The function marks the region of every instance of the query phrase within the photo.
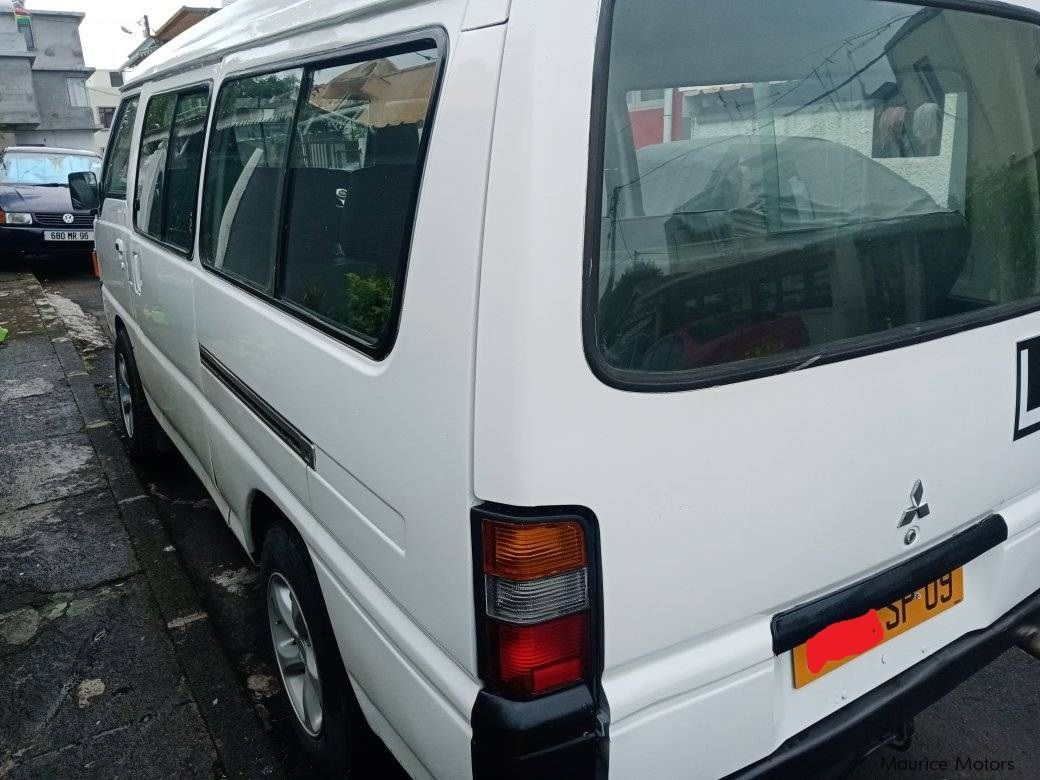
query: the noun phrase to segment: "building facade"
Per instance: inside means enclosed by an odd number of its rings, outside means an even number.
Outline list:
[[[100,129],[94,135],[94,146],[100,152],[104,152],[108,144],[110,131],[120,100],[120,90],[123,84],[123,75],[121,71],[97,69],[87,81],[87,88],[92,106],[95,114],[95,119]]]
[[[11,145],[41,145],[85,149],[96,149],[95,134],[99,130],[86,82],[94,70],[85,66],[79,29],[85,14],[36,10],[29,15],[9,0],[0,0],[0,147]]]

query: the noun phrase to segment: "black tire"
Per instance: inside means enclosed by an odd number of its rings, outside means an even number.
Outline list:
[[[292,715],[289,719],[299,742],[313,763],[325,773],[338,776],[350,775],[352,769],[364,766],[365,743],[368,731],[345,671],[310,556],[302,539],[288,523],[277,522],[268,530],[263,543],[261,559],[261,596],[264,600],[264,614],[267,619],[272,665],[279,670],[281,684]],[[275,635],[268,602],[271,579],[279,576],[291,587],[309,632],[321,683],[322,725],[316,735],[308,732],[288,695],[275,648]]]
[[[136,458],[147,460],[155,459],[159,455],[160,427],[149,406],[143,390],[130,340],[125,330],[119,329],[115,346],[115,365],[117,414],[123,434],[127,438],[129,452]],[[125,409],[123,396],[121,392],[121,368],[124,364],[126,369],[125,379],[129,392],[129,410]]]

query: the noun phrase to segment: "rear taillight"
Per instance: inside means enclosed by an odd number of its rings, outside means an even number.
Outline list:
[[[531,698],[587,680],[593,667],[592,571],[587,527],[577,519],[485,517],[477,510],[477,524],[483,579],[483,603],[477,604],[484,627],[483,665],[485,682],[491,690],[513,697]]]

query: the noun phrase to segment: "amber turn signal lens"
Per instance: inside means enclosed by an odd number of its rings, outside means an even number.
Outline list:
[[[483,520],[483,540],[484,572],[490,575],[516,581],[533,580],[584,567],[587,561],[583,529],[578,522],[535,523],[517,524]]]

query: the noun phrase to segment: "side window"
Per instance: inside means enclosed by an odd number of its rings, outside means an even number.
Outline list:
[[[162,240],[162,211],[167,153],[176,100],[176,96],[171,93],[154,97],[148,103],[144,119],[137,170],[135,216],[136,226],[143,234]]]
[[[302,68],[280,73],[239,79],[224,85],[218,97],[205,178],[203,209],[200,222],[200,252],[202,262],[268,294],[272,293],[280,223],[279,219],[290,133],[303,77]]]
[[[413,50],[365,61],[315,69],[309,75],[306,99],[300,110],[289,163],[289,194],[286,217],[287,231],[281,298],[371,347],[379,345],[390,329],[393,305],[402,284],[420,178],[420,149],[438,70],[439,52],[431,43],[425,42]]]
[[[118,117],[113,126],[109,150],[102,179],[102,191],[104,196],[124,200],[127,196],[127,180],[130,154],[139,98],[135,96],[123,102]]]
[[[164,206],[164,241],[186,252],[190,250],[193,242],[200,171],[204,145],[209,98],[208,90],[180,94],[178,99],[169,151],[167,156],[166,195]]]
[[[138,164],[136,198],[136,224],[139,230],[148,236],[186,252],[190,249],[194,226],[194,218],[208,105],[208,89],[197,89],[175,94],[156,95],[149,101],[145,116]]]

